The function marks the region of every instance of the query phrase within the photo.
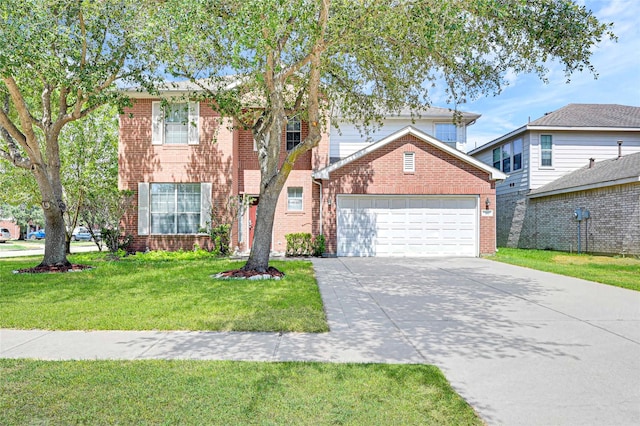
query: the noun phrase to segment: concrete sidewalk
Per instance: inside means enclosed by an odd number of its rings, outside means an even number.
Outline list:
[[[226,360],[427,363],[439,366],[455,388],[478,412],[488,424],[523,425],[640,425],[640,293],[585,281],[479,259],[407,259],[341,258],[313,260],[331,331],[323,334],[287,333],[251,333],[76,331],[68,332],[0,330],[0,357],[51,359],[222,359]]]
[[[3,246],[3,250],[0,250],[0,258],[5,258],[22,257],[31,256],[44,255],[44,244],[43,244],[37,248],[24,250],[10,250]],[[77,246],[72,243],[70,247],[71,253],[91,252],[98,251],[97,245],[93,244],[90,246]],[[106,247],[102,249],[106,251]]]

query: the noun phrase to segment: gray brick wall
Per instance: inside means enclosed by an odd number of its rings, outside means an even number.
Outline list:
[[[565,251],[578,251],[578,224],[573,218],[573,211],[580,207],[588,209],[592,218],[580,224],[581,250],[595,253],[640,255],[640,183],[634,183],[547,197],[528,199],[524,193],[499,196],[497,202],[497,234],[498,246],[526,248],[551,249]]]

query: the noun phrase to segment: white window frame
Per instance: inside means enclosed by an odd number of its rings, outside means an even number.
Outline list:
[[[189,232],[179,232],[178,227],[180,217],[195,215],[198,217],[198,229],[201,221],[200,215],[202,214],[201,207],[201,193],[202,189],[200,184],[190,183],[152,183],[150,186],[150,195],[149,199],[150,205],[150,215],[151,219],[150,224],[151,234],[156,235],[171,235],[194,234],[198,232],[197,228],[192,230]],[[173,210],[172,212],[162,212],[154,213],[154,188],[159,185],[171,185],[173,194],[172,206]],[[180,211],[180,193],[179,188],[186,185],[195,187],[197,186],[200,192],[198,195],[198,205],[195,206],[196,210],[188,211]],[[171,231],[167,232],[160,232],[157,230],[154,231],[154,215],[159,216],[164,214],[173,216],[173,226]]]
[[[454,123],[440,122],[442,123],[435,123],[435,135],[436,139],[446,143],[458,143],[458,126]],[[443,126],[447,126],[446,135],[450,136],[453,129],[453,139],[443,139],[439,130]]]
[[[403,155],[403,172],[408,173],[414,173],[415,171],[415,152],[404,152]]]
[[[151,212],[152,208],[151,201],[151,185],[163,183],[168,183],[174,185],[177,192],[177,186],[181,183],[165,182],[156,182],[152,183],[146,182],[140,182],[138,185],[138,235],[192,235],[197,233],[199,229],[196,230],[192,233],[185,234],[163,233],[151,233],[152,225]],[[210,182],[190,182],[190,184],[200,184],[200,209],[199,228],[203,229],[210,226],[212,203],[212,188],[213,184]],[[177,203],[174,202],[175,214],[178,214],[178,210]],[[177,232],[177,216],[174,228]]]
[[[540,151],[540,168],[553,168],[554,161],[553,160],[553,136],[548,134],[540,135],[540,145],[539,143]],[[550,146],[549,148],[543,148],[543,140],[544,136],[549,138]],[[543,164],[544,159],[543,156],[545,152],[549,152],[549,158],[550,164]]]
[[[186,127],[187,125],[187,139],[186,143],[174,144],[166,144],[166,124],[164,108],[162,101],[152,101],[152,145],[169,145],[173,146],[194,145],[199,145],[200,124],[199,115],[199,102],[181,102],[169,103],[169,105],[182,104],[188,107]]]
[[[304,204],[303,201],[303,187],[287,187],[287,210],[290,211],[300,212],[303,211]],[[299,203],[299,207],[295,205]]]

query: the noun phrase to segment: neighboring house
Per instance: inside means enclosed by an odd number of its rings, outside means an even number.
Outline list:
[[[333,126],[323,135],[319,145],[299,158],[287,181],[278,201],[271,250],[284,253],[286,247],[285,234],[301,232],[327,236],[326,253],[330,255],[439,256],[476,256],[495,252],[495,216],[486,207],[495,205],[495,182],[506,177],[503,173],[472,158],[453,147],[466,141],[466,127],[479,117],[474,114],[462,114],[459,126],[452,124],[453,113],[437,108],[425,111],[412,127],[410,116],[389,117],[385,122],[393,123],[374,133],[375,139],[355,135],[353,124],[341,124],[341,136]],[[212,209],[221,209],[232,195],[252,200],[247,210],[240,214],[232,232],[232,245],[244,253],[251,248],[259,191],[260,172],[256,146],[250,130],[232,129],[232,121],[224,119],[206,103],[179,101],[183,97],[189,98],[190,86],[182,84],[160,92],[165,101],[144,93],[129,92],[135,103],[120,116],[119,169],[119,187],[135,191],[135,211],[124,219],[126,232],[134,235],[133,249],[192,249],[195,244],[206,248],[210,243],[208,237],[199,232],[208,226]],[[307,123],[292,117],[282,135],[282,147],[285,152],[304,139],[308,131]],[[435,138],[433,133],[439,134],[448,144]]]
[[[588,205],[609,203],[609,207],[622,206],[629,208],[627,217],[614,215],[598,209],[592,210],[588,239],[590,252],[617,253],[629,252],[638,242],[631,244],[626,230],[638,215],[637,205],[633,207],[634,185],[612,185],[608,178],[603,177],[601,182],[593,182],[594,172],[588,172],[589,180],[585,179],[584,185],[578,184],[563,193],[548,193],[548,188],[566,184],[565,176],[590,164],[592,158],[600,171],[601,161],[640,152],[640,107],[603,104],[570,104],[469,152],[471,156],[504,172],[509,177],[497,186],[497,246],[567,250],[578,250],[577,222],[574,218],[574,210]],[[617,175],[615,170],[628,162],[604,162],[608,174]],[[621,217],[613,234],[610,227],[596,224],[613,223],[615,217]],[[588,175],[572,175],[571,181]],[[587,240],[582,239],[580,248],[585,249]],[[583,239],[585,230],[581,227]]]
[[[0,219],[0,228],[4,228],[8,229],[11,235],[11,239],[12,239],[16,240],[20,238],[21,234],[21,232],[20,228],[13,219],[7,218],[5,219]]]
[[[536,224],[535,245],[539,247],[546,247],[562,250],[576,250],[600,253],[640,255],[640,152],[598,162],[593,162],[529,193],[529,206],[528,213]],[[568,212],[575,212],[577,208],[576,215],[581,215],[580,221]],[[579,246],[572,242],[577,239],[578,232],[580,232]]]

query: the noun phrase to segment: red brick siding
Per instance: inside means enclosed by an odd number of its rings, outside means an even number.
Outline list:
[[[152,145],[151,140],[152,99],[142,99],[137,101],[120,116],[119,142],[119,188],[133,190],[135,194],[132,208],[124,220],[125,232],[134,235],[133,250],[158,249],[174,250],[179,248],[190,249],[196,241],[202,246],[204,237],[193,235],[169,236],[137,236],[137,190],[139,182],[157,182],[186,183],[213,182],[212,201],[224,204],[229,196],[235,194],[233,182],[237,175],[237,166],[234,162],[233,149],[233,135],[224,124],[220,126],[220,116],[204,103],[200,104],[200,145]]]
[[[327,239],[327,253],[335,253],[337,245],[336,226],[336,195],[341,194],[382,194],[439,195],[479,195],[481,209],[485,208],[485,199],[490,198],[491,206],[495,206],[495,186],[486,173],[429,144],[422,142],[409,134],[333,172],[329,181],[323,181],[323,232]],[[480,217],[480,254],[490,254],[495,252],[495,217]],[[415,152],[415,172],[407,173],[403,171],[403,152]]]
[[[298,158],[279,197],[275,216],[273,232],[273,251],[284,252],[286,248],[285,235],[289,233],[306,232],[317,234],[318,218],[317,214],[319,193],[317,186],[312,183],[311,174],[311,166],[312,151],[308,151]],[[260,171],[257,154],[254,148],[253,136],[250,130],[237,130],[238,138],[238,149],[239,167],[238,192],[258,197],[260,185]],[[287,187],[303,187],[303,212],[291,212],[287,210]],[[248,231],[247,226],[248,215],[245,215],[242,224],[246,241],[240,245],[240,250],[247,250]],[[286,139],[284,131],[282,137],[280,164],[284,162],[286,155]],[[303,140],[308,135],[308,126],[307,122],[301,122],[301,136]]]

